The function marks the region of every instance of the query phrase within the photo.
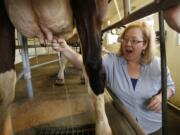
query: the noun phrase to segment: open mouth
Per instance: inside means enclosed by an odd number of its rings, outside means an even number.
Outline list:
[[[134,51],[130,48],[126,48],[125,52],[126,50],[126,53],[132,54],[131,53]]]

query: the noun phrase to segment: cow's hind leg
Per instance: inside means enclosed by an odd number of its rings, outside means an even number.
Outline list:
[[[94,107],[95,111],[95,115],[96,131],[96,135],[111,135],[113,134],[109,124],[107,116],[106,117],[105,106],[104,95],[103,93],[98,95],[98,96],[94,94],[94,93],[91,88],[89,84],[89,82],[86,74],[84,74],[85,80],[88,83],[86,83],[88,88],[88,92],[92,100]]]
[[[11,122],[10,107],[12,102],[14,98],[15,82],[15,77],[16,77],[14,69],[0,74],[0,135],[13,135],[13,132]]]
[[[112,132],[109,124],[108,121],[105,111],[105,105],[104,98],[104,94],[102,94],[95,97],[95,107],[96,111],[95,109],[96,115],[96,135],[112,135]]]
[[[67,58],[65,58],[65,57],[62,53],[62,56],[60,53],[59,58],[60,56],[59,62],[60,64],[60,68],[58,73],[57,78],[55,82],[55,84],[60,86],[64,85],[65,81],[64,77],[64,73],[66,65],[68,62]]]
[[[71,4],[76,23],[76,25],[80,39],[83,57],[83,62],[85,66],[86,73],[87,73],[90,85],[92,89],[92,91],[94,95],[94,104],[96,112],[96,134],[99,135],[110,135],[112,134],[105,112],[104,98],[103,96],[105,84],[106,76],[106,74],[102,64],[101,49],[101,24],[103,13],[102,14],[103,9],[101,10],[97,10],[101,8],[97,5],[97,0],[87,0],[89,1],[81,0],[71,0]],[[100,7],[107,5],[107,0],[99,0],[99,4],[103,5]]]

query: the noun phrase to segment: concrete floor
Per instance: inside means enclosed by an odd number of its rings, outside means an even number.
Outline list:
[[[66,81],[64,86],[58,86],[54,85],[57,73],[59,69],[59,63],[53,63],[48,65],[34,69],[32,71],[32,80],[33,84],[34,96],[32,99],[28,99],[27,95],[25,79],[21,79],[16,85],[16,96],[15,101],[12,106],[12,117],[13,127],[16,135],[35,135],[36,129],[40,127],[68,127],[78,125],[82,125],[91,124],[95,122],[94,113],[94,109],[91,101],[87,93],[87,90],[85,86],[80,84],[80,71],[70,66],[67,71],[65,75],[65,81]],[[121,135],[133,135],[139,132],[138,130],[133,130],[131,125],[127,121],[124,116],[115,110],[111,103],[106,104],[106,109],[109,121],[115,135],[119,135],[120,134],[116,131],[120,129]],[[168,114],[168,135],[180,135],[180,114],[169,109]],[[39,63],[57,58],[57,56],[51,56],[42,56],[37,59]],[[17,74],[21,71],[22,65],[20,64],[16,66]],[[31,60],[31,65],[36,64],[36,59]]]
[[[27,98],[26,84],[23,78],[16,85],[16,96],[15,101],[12,108],[12,116],[13,126],[15,133],[21,135],[26,134],[35,134],[35,129],[39,127],[47,127],[49,126],[54,127],[58,126],[63,127],[74,125],[84,125],[94,123],[94,112],[92,104],[87,92],[85,85],[80,84],[80,71],[76,69],[70,67],[67,71],[66,76],[66,84],[63,86],[58,86],[54,85],[54,84],[59,67],[58,63],[53,64],[37,68],[32,70],[32,80],[34,93],[34,97],[31,99]],[[39,58],[40,62],[47,60],[54,59],[54,57],[49,58],[49,56],[44,56]],[[16,68],[17,72],[19,72],[21,68],[21,65],[17,65]],[[33,60],[32,63],[36,63]]]

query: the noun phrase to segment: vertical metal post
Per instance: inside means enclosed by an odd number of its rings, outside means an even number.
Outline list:
[[[130,13],[131,11],[130,0],[123,0],[124,12],[124,17],[127,17]]]
[[[33,39],[34,43],[35,48],[34,46],[35,51],[36,63],[37,64],[38,64],[38,60],[37,51],[37,47],[35,39]]]
[[[167,135],[167,78],[166,61],[166,54],[165,41],[164,24],[163,11],[160,11],[159,14],[159,21],[160,37],[160,47],[161,63],[161,75],[162,91],[162,131],[163,135]]]
[[[58,54],[58,60],[61,68],[62,63],[61,60],[61,54],[62,56],[61,52],[56,53]]]
[[[120,14],[120,11],[118,5],[117,0],[114,0],[114,3],[117,13],[119,17],[120,20],[122,18]]]
[[[27,93],[29,98],[32,98],[33,96],[33,91],[31,77],[31,73],[29,61],[28,55],[27,40],[25,37],[19,34],[19,41],[21,46],[22,44],[22,59],[23,63],[24,77],[27,83],[27,91],[28,89]]]

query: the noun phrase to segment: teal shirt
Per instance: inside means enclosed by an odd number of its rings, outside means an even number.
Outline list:
[[[132,115],[144,129],[147,134],[151,133],[157,130],[162,127],[162,115],[161,113],[157,113],[147,109],[147,105],[150,98],[158,93],[161,88],[161,73],[160,58],[156,57],[155,57],[150,64],[145,64],[141,66],[140,73],[140,78],[139,76],[135,89],[135,91],[132,84],[131,79],[128,74],[127,65],[127,61],[122,57],[117,56],[112,53],[107,54],[109,55],[104,56],[103,61],[103,66],[105,67],[106,75],[106,79],[107,85],[112,91],[123,103],[127,108]],[[175,86],[170,74],[168,67],[167,70],[167,87],[174,91],[175,93]]]

